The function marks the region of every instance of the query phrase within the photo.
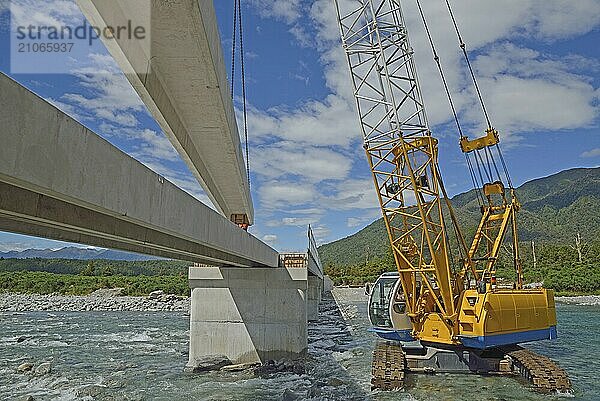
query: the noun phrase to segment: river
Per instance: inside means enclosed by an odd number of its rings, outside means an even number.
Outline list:
[[[183,312],[0,312],[0,399],[5,400],[61,400],[224,400],[417,400],[421,401],[488,400],[547,400],[556,398],[535,393],[512,378],[469,375],[412,376],[408,389],[388,393],[370,391],[370,360],[375,338],[367,332],[366,300],[359,289],[335,289],[338,308],[332,300],[321,303],[321,320],[309,326],[309,354],[305,374],[281,373],[265,377],[255,377],[251,372],[194,374],[185,374],[181,371],[187,360],[187,350],[189,317]],[[573,400],[600,400],[600,306],[592,306],[559,304],[557,310],[559,325],[559,340],[530,344],[531,348],[556,360],[568,371],[575,388]],[[18,373],[16,368],[27,361],[36,365],[50,361],[53,370],[48,374],[40,375]]]

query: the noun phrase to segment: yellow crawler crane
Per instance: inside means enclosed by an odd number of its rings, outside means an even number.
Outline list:
[[[348,61],[365,148],[398,273],[385,274],[376,282],[371,292],[369,315],[375,333],[386,341],[378,345],[373,360],[373,386],[385,389],[402,387],[405,372],[464,372],[521,374],[539,388],[551,391],[569,391],[571,384],[564,371],[548,359],[521,348],[518,343],[556,338],[556,318],[553,291],[545,289],[524,289],[518,243],[517,214],[520,207],[500,150],[498,132],[492,127],[449,2],[446,1],[488,124],[485,136],[471,140],[463,133],[420,2],[416,0],[460,134],[460,146],[465,155],[482,214],[481,220],[470,246],[465,241],[445,190],[438,165],[438,142],[430,131],[402,11],[400,0],[335,0],[343,45]],[[508,247],[517,280],[508,288],[500,288],[495,281],[500,251]],[[452,255],[449,236],[454,235],[459,255]]]

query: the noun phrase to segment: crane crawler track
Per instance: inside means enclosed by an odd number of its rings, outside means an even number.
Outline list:
[[[371,388],[387,391],[401,388],[404,386],[405,368],[406,364],[404,352],[401,346],[390,342],[378,342],[373,352],[372,371]]]
[[[568,393],[572,391],[572,384],[565,370],[564,370],[548,357],[535,353],[528,349],[518,347],[518,349],[505,353],[512,359],[513,365],[513,370],[532,384],[534,388],[542,392],[551,393],[555,392],[560,393]]]

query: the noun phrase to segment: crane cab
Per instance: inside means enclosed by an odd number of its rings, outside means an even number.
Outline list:
[[[406,305],[398,272],[389,272],[381,275],[376,281],[369,292],[368,316],[373,327],[369,331],[373,332],[383,339],[404,342],[414,341],[416,339],[412,335],[412,327],[410,319],[406,312]]]

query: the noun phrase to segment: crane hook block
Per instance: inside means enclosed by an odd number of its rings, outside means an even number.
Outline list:
[[[505,192],[505,189],[503,183],[499,181],[497,181],[493,183],[488,183],[484,184],[483,188],[485,196],[490,196],[494,194],[500,195],[504,196]]]
[[[232,222],[237,225],[244,230],[247,231],[250,225],[248,217],[246,214],[232,214],[230,217],[231,222]]]
[[[469,140],[467,136],[460,138],[460,146],[463,153],[467,153],[487,147],[495,145],[499,143],[499,136],[497,131],[492,128],[486,129],[486,136],[472,140]]]

